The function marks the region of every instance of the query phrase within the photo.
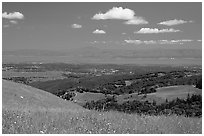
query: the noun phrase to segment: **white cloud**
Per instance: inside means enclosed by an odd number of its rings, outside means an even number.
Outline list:
[[[114,19],[129,20],[134,18],[134,14],[135,14],[133,10],[125,8],[124,10],[122,7],[114,7],[105,13],[104,14],[102,13],[95,14],[92,19],[99,20]]]
[[[111,19],[124,20],[128,20],[124,23],[127,24],[132,24],[136,25],[141,24],[148,24],[148,22],[141,17],[139,17],[135,16],[135,12],[132,10],[127,8],[119,7],[113,7],[113,8],[109,10],[105,13],[101,13],[95,14],[92,18],[92,19],[97,20],[104,20]]]
[[[2,26],[5,28],[7,28],[11,25],[7,24]]]
[[[129,20],[123,23],[130,25],[135,25],[144,24],[148,24],[148,22],[146,20],[141,17],[134,17],[134,18]]]
[[[103,30],[96,29],[96,30],[92,32],[95,34],[103,34],[107,33]]]
[[[82,28],[82,25],[76,24],[72,24],[72,26],[70,27],[75,28]]]
[[[188,21],[173,19],[175,20],[171,20],[158,23],[158,24],[163,25],[171,26],[176,25],[187,23],[192,23],[195,21]]]
[[[160,29],[160,30],[156,28],[142,28],[138,31],[133,33],[147,34],[156,33],[167,33],[174,32],[178,32],[181,30],[176,30],[172,28],[168,29]]]
[[[185,42],[190,42],[194,40],[190,39],[183,39],[180,41]]]
[[[143,41],[143,43],[148,44],[157,44],[157,42],[153,40],[149,40],[151,41]]]
[[[17,24],[18,22],[14,20],[13,20],[8,21],[12,24]]]
[[[158,44],[182,44],[186,42],[191,42],[194,40],[190,39],[181,39],[179,40],[160,40],[159,39]]]
[[[146,40],[144,41],[140,40],[136,39],[138,40],[132,40],[128,39],[130,40],[123,40],[127,43],[132,44],[138,44],[136,45],[143,44],[149,44],[147,45],[152,44],[159,44],[157,45],[162,44],[184,44],[186,42],[190,42],[194,40],[188,39],[174,40],[148,40],[150,41]]]
[[[15,12],[11,13],[4,12],[3,14],[2,12],[2,18],[9,19],[24,19],[24,15],[23,14],[19,12]]]
[[[202,42],[202,40],[197,40],[198,42]]]
[[[141,44],[144,43],[140,40],[123,40],[127,43],[134,44]]]

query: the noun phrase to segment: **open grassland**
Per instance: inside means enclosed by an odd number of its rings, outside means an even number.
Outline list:
[[[153,93],[147,94],[147,98],[146,99],[151,101],[151,100],[155,99],[158,103],[165,102],[166,98],[169,101],[176,99],[177,97],[181,99],[186,99],[188,94],[191,95],[193,94],[202,95],[202,90],[197,88],[192,87],[194,86],[188,85],[178,85],[180,86],[176,86],[162,87],[157,89],[157,92]]]
[[[202,95],[202,90],[194,87],[190,85],[179,85],[177,86],[173,86],[157,88],[157,91],[154,93],[142,94],[138,95],[138,93],[126,94],[122,95],[118,95],[117,98],[118,103],[122,104],[123,102],[136,100],[141,101],[146,101],[153,102],[153,99],[158,104],[164,103],[166,100],[171,101],[177,99],[175,98],[186,99],[189,93],[190,97],[192,94],[201,95]]]
[[[155,133],[157,134],[162,133],[169,134],[184,134],[188,133],[193,134],[195,133],[198,134],[202,133],[202,118],[188,118],[181,116],[149,116],[145,115],[141,116],[135,114],[131,114],[121,113],[115,111],[105,112],[90,111],[73,113],[65,112],[46,111],[42,112],[41,111],[35,112],[27,112],[7,110],[3,110],[2,127],[2,133],[40,133],[75,134],[81,134],[79,133],[88,134],[93,134],[91,133],[100,134],[123,134],[127,133],[140,134],[147,133],[151,134]]]
[[[46,111],[52,109],[52,110],[65,111],[63,110],[69,111],[73,111],[73,112],[77,111],[86,110],[80,106],[69,101],[66,101],[52,94],[42,90],[31,87],[26,85],[3,80],[2,83],[2,107],[7,109],[11,109],[11,110],[15,109],[23,111],[31,110],[32,111]]]
[[[142,133],[172,133],[176,134],[181,133],[202,133],[202,118],[189,118],[182,116],[163,116],[165,115],[157,116],[150,116],[144,115],[140,116],[136,114],[130,114],[118,112],[116,111],[102,112],[86,110],[80,106],[69,101],[62,100],[62,99],[47,92],[31,87],[25,85],[3,80],[2,83],[2,131],[4,134],[11,133],[24,133],[28,134],[33,133],[52,133],[61,134],[98,133],[98,134],[102,133],[106,134],[111,133]]]
[[[63,79],[66,77],[62,76],[62,73],[64,72],[60,71],[47,71],[43,72],[45,71],[41,72],[24,72],[8,71],[3,71],[2,73],[2,77],[5,78],[20,77],[28,78],[29,79],[33,82],[42,81],[46,81],[59,79]]]
[[[77,102],[78,103],[82,103],[83,104],[87,102],[96,101],[103,99],[105,99],[106,98],[104,94],[100,93],[94,93],[88,92],[78,93],[77,91],[76,96],[73,97],[73,101]]]

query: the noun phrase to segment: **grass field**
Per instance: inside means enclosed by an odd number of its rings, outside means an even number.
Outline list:
[[[180,85],[178,86],[174,86],[164,87],[158,88],[156,92],[155,93],[151,93],[147,94],[145,98],[144,99],[144,94],[138,95],[138,93],[126,94],[117,96],[117,102],[121,104],[126,101],[131,101],[135,100],[144,101],[148,100],[149,102],[153,102],[153,100],[157,102],[157,104],[159,104],[165,102],[166,100],[170,101],[177,98],[177,97],[181,99],[186,99],[188,94],[190,95],[194,94],[198,94],[202,95],[202,90],[194,87],[190,85]]]
[[[148,94],[146,99],[148,100],[153,99],[154,99],[158,102],[160,103],[161,102],[165,102],[166,98],[169,102],[170,101],[177,98],[177,97],[181,99],[186,99],[188,94],[190,95],[195,94],[199,95],[198,94],[202,95],[202,90],[197,88],[192,87],[194,86],[188,85],[181,85],[177,86],[172,86],[159,88],[158,87],[157,92]]]
[[[3,71],[2,73],[2,77],[4,78],[19,77],[23,77],[32,79],[32,82],[43,81],[54,80],[59,79],[63,79],[66,77],[62,76],[62,73],[64,72],[60,71],[54,71],[38,72],[23,72],[7,71]]]
[[[105,99],[106,98],[104,94],[100,93],[94,93],[88,92],[78,93],[77,91],[76,96],[73,97],[73,101],[75,101],[75,102],[83,104],[87,102],[96,101],[103,99]]]
[[[120,133],[118,134],[127,133],[131,133],[138,134],[149,133],[151,134],[156,133],[165,133],[177,134],[192,133],[190,134],[198,133],[202,133],[202,118],[189,118],[182,116],[174,116],[176,115],[168,116],[150,116],[144,115],[140,116],[136,114],[128,114],[115,111],[103,112],[93,111],[87,110],[78,105],[68,101],[63,100],[47,92],[34,88],[25,85],[3,80],[2,85],[3,86],[2,93],[2,131],[4,134],[13,133],[27,133],[25,134],[35,133],[75,134],[86,133],[88,134],[93,133],[106,134],[111,133],[109,134]]]
[[[84,134],[88,133],[89,134],[93,133],[97,134],[115,134],[113,133],[123,134],[127,133],[140,134],[146,133],[153,134],[153,133],[160,134],[164,133],[167,134],[182,134],[189,133],[193,134],[195,133],[200,134],[202,129],[202,118],[188,118],[181,116],[141,116],[134,114],[129,114],[121,113],[113,111],[107,112],[99,112],[95,111],[74,113],[64,112],[58,112],[54,111],[50,112],[45,111],[43,112],[37,111],[39,112],[23,112],[19,111],[3,110],[3,115],[2,132],[5,133],[51,133],[78,134],[82,133]]]

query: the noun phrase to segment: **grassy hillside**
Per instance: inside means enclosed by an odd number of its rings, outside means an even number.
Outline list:
[[[184,134],[188,133],[193,134],[202,134],[202,118],[188,118],[181,116],[141,116],[134,114],[128,114],[110,111],[111,112],[99,112],[95,111],[72,114],[69,114],[65,112],[31,112],[31,113],[11,111],[3,111],[2,126],[2,133],[35,133],[58,134],[94,134],[128,134],[126,133],[135,134]]]
[[[67,79],[60,79],[58,80],[53,80],[42,82],[34,82],[30,84],[32,86],[46,91],[50,93],[55,94],[60,90],[65,90],[69,89],[73,87],[76,87],[78,83],[75,81]]]
[[[2,133],[28,133],[26,134],[35,133],[41,133],[70,134],[81,133],[85,134],[96,133],[112,134],[117,133],[141,133],[171,133],[175,134],[184,133],[202,133],[202,118],[188,118],[181,116],[150,116],[144,115],[140,116],[136,114],[127,114],[114,111],[104,112],[91,111],[83,109],[83,108],[68,101],[65,101],[47,92],[24,85],[3,80],[2,83]]]
[[[178,85],[180,86],[176,86],[162,87],[157,89],[157,92],[153,93],[147,94],[147,97],[144,99],[150,101],[156,100],[157,103],[160,103],[165,102],[166,98],[169,102],[170,101],[177,98],[177,97],[181,99],[186,99],[188,94],[191,95],[193,94],[202,95],[202,90],[197,88],[192,87],[194,86],[188,85]]]
[[[22,111],[23,110],[27,111],[29,110],[34,111],[38,110],[42,111],[51,110],[62,111],[60,110],[71,111],[79,111],[84,110],[83,108],[77,105],[72,103],[73,102],[66,101],[50,93],[28,86],[21,84],[16,83],[4,80],[2,82],[2,105],[3,109],[9,109]]]
[[[80,104],[84,105],[86,102],[97,101],[103,99],[105,99],[106,98],[104,94],[100,93],[93,93],[89,92],[79,93],[77,91],[76,96],[73,97],[73,101],[75,101],[79,104]]]

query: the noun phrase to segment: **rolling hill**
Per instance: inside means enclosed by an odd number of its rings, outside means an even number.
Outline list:
[[[67,101],[64,100],[52,94],[39,89],[34,88],[29,86],[4,80],[2,80],[2,108],[6,110],[10,110],[29,111],[66,111],[71,112],[86,111],[82,107],[75,104],[71,102]]]
[[[146,100],[151,101],[156,100],[157,103],[160,103],[165,102],[166,98],[169,102],[170,101],[177,99],[175,98],[186,99],[189,93],[190,97],[192,94],[201,95],[202,95],[202,90],[197,88],[192,87],[194,86],[188,85],[179,85],[177,86],[173,86],[157,88],[157,92],[153,93],[151,93],[147,94],[146,98],[143,100]],[[145,96],[143,95],[139,96],[141,97]]]
[[[122,113],[114,111],[104,112],[92,111],[86,110],[79,106],[75,104],[61,99],[47,92],[29,86],[4,80],[2,82],[3,89],[2,87],[2,133],[5,134],[49,134],[123,134],[130,133],[134,134],[139,133],[139,134],[148,133],[152,134],[155,133],[170,133],[174,134],[183,133],[181,134],[188,133],[194,134],[193,133],[199,134],[202,133],[202,118],[188,118],[181,116],[150,116],[146,115],[140,116],[136,114],[130,114]],[[80,112],[82,111],[89,111],[87,112]]]

